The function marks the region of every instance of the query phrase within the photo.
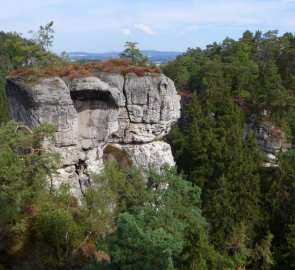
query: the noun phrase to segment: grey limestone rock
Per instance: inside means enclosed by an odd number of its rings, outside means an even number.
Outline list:
[[[287,152],[291,147],[291,143],[289,143],[284,132],[281,128],[270,122],[266,121],[261,121],[253,126],[256,136],[257,144],[258,148],[262,154],[265,158],[264,166],[268,167],[271,166],[277,166],[277,154],[280,152]]]
[[[15,120],[24,122],[27,126],[33,126],[43,122],[53,123],[57,128],[56,137],[58,146],[64,146],[77,144],[78,140],[77,130],[78,128],[78,123],[77,114],[73,102],[71,98],[70,91],[65,82],[59,78],[47,78],[40,80],[33,85],[16,82],[12,80],[7,80],[7,93],[11,115]]]
[[[146,172],[150,170],[155,170],[160,171],[164,164],[166,164],[169,166],[175,166],[175,163],[172,154],[170,145],[164,142],[160,141],[157,141],[144,144],[133,144],[123,145],[122,148],[126,150],[130,155],[134,162]]]
[[[60,153],[61,159],[61,166],[56,177],[52,182],[54,186],[58,186],[62,181],[69,183],[73,194],[80,197],[89,183],[92,172],[99,172],[103,167],[103,149],[109,144],[115,144],[126,150],[134,161],[136,165],[145,170],[153,169],[160,170],[164,162],[173,167],[174,161],[169,144],[157,141],[170,131],[171,125],[177,121],[180,116],[180,96],[178,96],[173,82],[162,74],[154,74],[148,73],[141,77],[131,73],[124,75],[117,73],[98,72],[96,76],[92,76],[72,79],[52,78],[40,78],[36,83],[27,83],[19,79],[8,78],[6,90],[11,114],[14,119],[22,122],[31,127],[43,122],[52,123],[56,128],[56,145],[47,145],[47,148],[51,148]]]
[[[261,155],[264,160],[263,166],[270,167],[277,166],[277,154],[281,152],[286,152],[291,149],[291,144],[288,140],[284,131],[279,127],[269,120],[263,119],[262,117],[258,117],[254,114],[247,117],[244,126],[244,133],[247,134],[249,130],[253,130],[256,136],[257,148]]]
[[[175,122],[180,116],[180,98],[177,94],[173,82],[165,76],[161,74],[151,74],[141,77],[139,77],[134,74],[128,74],[126,78],[125,88],[127,103],[127,109],[129,113],[131,122],[136,123],[144,123],[153,124]]]

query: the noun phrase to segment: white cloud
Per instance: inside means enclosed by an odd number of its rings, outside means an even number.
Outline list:
[[[124,1],[110,0],[106,1],[100,0],[92,1],[94,0],[75,1],[67,0],[28,0],[24,1],[14,0],[0,0],[1,7],[0,12],[1,21],[6,20],[7,23],[1,22],[2,30],[13,30],[25,32],[29,29],[34,29],[40,25],[54,19],[56,31],[67,32],[96,32],[101,30],[116,31],[122,29],[122,22],[125,25],[135,25],[136,28],[150,35],[177,28],[184,30],[188,25],[203,24],[230,24],[234,26],[257,26],[262,25],[271,28],[281,26],[286,19],[293,20],[294,15],[289,12],[286,16],[286,9],[292,5],[295,0],[222,0],[203,1],[199,0],[188,0],[158,1],[157,5],[152,1],[145,1],[127,0],[131,5],[125,5]],[[132,3],[133,9],[129,10]],[[145,23],[136,24],[140,21]],[[80,18],[82,13],[83,19]]]
[[[142,31],[147,34],[152,35],[156,34],[155,33],[151,28],[143,24],[136,24],[135,27],[136,28]]]
[[[131,35],[131,33],[130,29],[126,28],[125,27],[122,31],[122,34],[127,35]]]
[[[204,1],[198,0],[186,0],[160,1],[157,5],[152,1],[147,1],[125,0],[133,4],[134,9],[130,10],[129,5],[124,4],[123,1],[111,0],[106,1],[100,0],[95,1],[91,0],[78,1],[64,0],[27,0],[23,2],[18,0],[9,0],[11,1],[0,0],[1,7],[0,14],[2,30],[13,30],[25,32],[29,29],[35,29],[49,21],[53,20],[56,32],[73,33],[107,31],[117,31],[122,29],[122,24],[127,25],[135,25],[136,28],[150,35],[173,29],[186,30],[186,27],[191,26],[204,24],[219,25],[229,24],[233,26],[257,26],[258,29],[260,25],[270,28],[277,28],[283,25],[284,26],[283,22],[287,20],[292,21],[294,14],[286,14],[286,9],[292,5],[295,0],[221,0]],[[128,30],[123,29],[123,33],[128,35]],[[85,15],[81,20],[81,13]],[[138,21],[145,22],[139,24]]]

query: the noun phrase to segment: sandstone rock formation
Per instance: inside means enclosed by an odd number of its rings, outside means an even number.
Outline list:
[[[7,93],[11,115],[15,120],[20,121],[31,127],[43,122],[52,123],[56,128],[56,144],[52,147],[61,154],[62,162],[59,174],[53,181],[56,185],[64,181],[68,182],[76,196],[80,196],[84,189],[89,183],[91,173],[99,171],[103,166],[103,156],[105,147],[110,144],[127,152],[137,165],[145,170],[154,169],[159,170],[164,163],[174,166],[174,162],[170,146],[159,139],[169,132],[171,125],[177,121],[180,116],[180,98],[177,94],[173,82],[162,74],[147,73],[143,76],[138,76],[130,72],[124,76],[119,73],[98,72],[93,76],[70,79],[63,79],[58,77],[38,79],[35,83],[26,83],[16,78],[7,78]]]
[[[287,152],[291,147],[291,143],[287,139],[286,135],[282,129],[270,121],[262,118],[263,117],[258,117],[254,114],[247,117],[244,126],[244,130],[246,134],[251,128],[253,130],[256,136],[257,147],[259,151],[264,159],[263,167],[270,167],[277,166],[277,154],[281,152]]]

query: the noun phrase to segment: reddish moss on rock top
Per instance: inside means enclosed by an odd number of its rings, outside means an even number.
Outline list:
[[[146,73],[162,73],[161,69],[159,68],[152,68],[144,66],[139,66],[133,65],[128,62],[124,60],[108,60],[110,61],[93,62],[87,63],[83,65],[86,68],[93,71],[115,72],[116,72],[120,73],[124,75],[128,73],[134,73],[139,76],[142,76]]]
[[[95,75],[96,72],[116,72],[125,75],[129,73],[133,73],[139,76],[143,76],[147,73],[162,73],[161,68],[152,68],[144,66],[135,66],[124,60],[108,60],[110,61],[93,62],[89,62],[82,65],[55,66],[49,67],[43,70],[37,72],[32,68],[24,68],[15,70],[10,73],[10,77],[15,78],[28,78],[29,76],[46,77],[53,77],[72,78]]]

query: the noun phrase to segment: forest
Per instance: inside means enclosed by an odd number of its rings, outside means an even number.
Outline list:
[[[57,189],[51,188],[50,181],[59,165],[59,157],[55,152],[41,151],[43,139],[54,141],[54,127],[48,124],[42,124],[32,129],[10,120],[5,93],[5,77],[17,68],[32,68],[36,74],[48,66],[70,65],[66,57],[59,58],[50,52],[53,40],[53,21],[32,34],[32,39],[27,39],[16,33],[0,33],[0,244],[0,269],[139,269],[242,270],[295,269],[295,153],[292,147],[295,134],[294,94],[295,86],[295,36],[289,32],[279,37],[278,31],[260,32],[245,31],[239,41],[227,38],[221,43],[213,43],[204,49],[190,48],[175,60],[161,66],[162,72],[174,81],[177,89],[184,99],[181,119],[164,139],[171,145],[176,163],[176,168],[163,168],[162,172],[151,171],[146,177],[130,163],[122,165],[119,160],[107,163],[101,173],[93,175],[93,184],[80,200],[72,196],[66,183]],[[266,120],[281,128],[291,144],[291,150],[278,154],[275,166],[264,166],[265,159],[258,150],[255,132],[243,129],[249,117],[254,115],[258,119]],[[121,56],[137,65],[148,65],[132,41]],[[241,101],[248,106],[246,112],[240,107]]]

